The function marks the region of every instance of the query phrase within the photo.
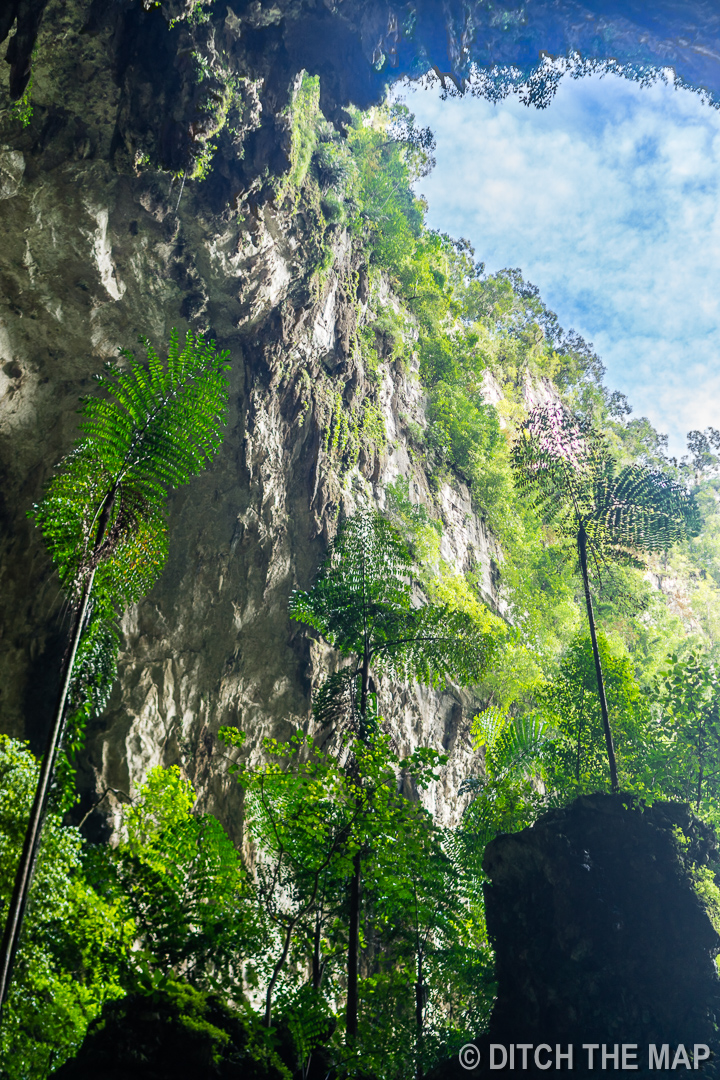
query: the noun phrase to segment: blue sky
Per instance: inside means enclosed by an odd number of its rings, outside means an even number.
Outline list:
[[[469,239],[489,272],[518,265],[567,329],[574,328],[593,344],[607,367],[606,383],[627,395],[636,415],[647,415],[659,431],[669,435],[671,453],[685,453],[685,433],[692,428],[720,425],[720,110],[708,107],[693,93],[662,84],[644,89],[617,76],[564,79],[551,106],[542,112],[511,99],[497,105],[469,97],[441,101],[439,91],[403,88],[401,94],[421,125],[430,125],[437,138],[437,168],[417,185],[429,202],[429,226]]]

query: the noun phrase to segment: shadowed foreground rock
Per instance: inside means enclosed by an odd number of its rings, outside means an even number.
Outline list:
[[[595,795],[581,798],[565,809],[546,814],[536,825],[517,834],[497,837],[487,848],[484,865],[492,883],[486,886],[487,923],[497,951],[498,995],[488,1035],[476,1041],[482,1057],[478,1068],[463,1070],[455,1059],[440,1070],[443,1077],[499,1075],[510,1068],[490,1070],[490,1044],[551,1044],[552,1056],[543,1050],[539,1063],[551,1062],[549,1070],[535,1070],[530,1052],[527,1071],[522,1070],[522,1055],[515,1050],[515,1070],[527,1075],[556,1075],[555,1045],[574,1044],[573,1074],[594,1075],[603,1070],[599,1050],[591,1073],[583,1043],[605,1044],[610,1052],[619,1044],[618,1067],[608,1058],[606,1069],[618,1076],[661,1076],[666,1070],[648,1069],[650,1044],[669,1044],[669,1076],[686,1074],[682,1053],[675,1071],[671,1068],[679,1044],[685,1045],[690,1061],[694,1044],[708,1044],[713,1056],[701,1066],[700,1076],[720,1076],[720,983],[713,958],[720,952],[720,939],[692,882],[701,867],[715,868],[718,852],[716,836],[682,805],[662,803],[644,811],[634,808],[630,796]],[[622,1069],[622,1044],[636,1044],[635,1070]],[[502,1062],[502,1051],[496,1051],[496,1063]]]
[[[478,1041],[480,1066],[463,1070],[456,1057],[434,1073],[434,1080],[484,1077],[511,1070],[490,1067],[490,1046],[546,1045],[539,1063],[551,1062],[549,1069],[535,1069],[532,1049],[522,1070],[522,1052],[514,1050],[514,1073],[547,1077],[568,1069],[565,1061],[555,1068],[555,1047],[573,1045],[573,1075],[590,1075],[584,1043],[599,1044],[592,1075],[608,1070],[618,1076],[683,1075],[687,1070],[683,1053],[676,1069],[648,1069],[648,1046],[668,1044],[670,1067],[682,1043],[690,1065],[694,1044],[705,1044],[715,1053],[700,1069],[705,1077],[720,1076],[720,983],[714,963],[720,941],[694,883],[718,865],[717,837],[683,805],[662,803],[642,812],[628,796],[596,795],[579,799],[566,809],[552,812],[521,833],[499,837],[488,846],[484,865],[492,884],[486,886],[487,923],[497,954],[498,995],[488,1035]],[[280,1080],[279,1059],[259,1052],[245,1020],[215,999],[181,984],[150,997],[133,996],[106,1006],[75,1061],[67,1063],[56,1075],[59,1080],[171,1080],[186,1075],[204,1079],[241,1076],[251,1080]],[[622,1044],[635,1047],[634,1070],[622,1068]],[[611,1057],[602,1069],[602,1045],[612,1053],[618,1044],[618,1068]],[[326,1061],[317,1076],[328,1072]]]
[[[56,1080],[179,1080],[186,1077],[196,1080],[283,1080],[282,1064],[278,1056],[264,1047],[243,1017],[216,999],[180,982],[171,982],[153,995],[133,994],[124,999],[106,1004],[101,1015],[91,1026],[79,1054],[55,1073]]]

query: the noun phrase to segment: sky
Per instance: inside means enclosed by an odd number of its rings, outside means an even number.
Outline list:
[[[428,225],[469,240],[489,273],[505,267],[520,267],[567,330],[576,329],[595,349],[607,367],[606,385],[626,394],[636,416],[647,416],[660,432],[668,435],[671,454],[684,454],[686,433],[693,428],[720,427],[720,109],[711,108],[692,92],[661,84],[643,88],[618,76],[564,79],[552,104],[543,111],[521,105],[515,96],[497,105],[471,97],[441,101],[439,90],[402,88],[400,93],[421,126],[430,125],[437,139],[436,168],[416,186],[429,202]]]

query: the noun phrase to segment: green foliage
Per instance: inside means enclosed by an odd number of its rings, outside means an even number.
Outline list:
[[[105,1007],[101,1017],[92,1026],[80,1053],[63,1074],[64,1080],[76,1080],[120,1074],[147,1080],[151,1077],[200,1076],[228,1080],[240,1074],[250,1080],[289,1080],[291,1074],[249,1008],[233,1008],[220,998],[174,979],[169,979],[144,993],[136,992]]]
[[[346,404],[340,391],[328,380],[316,388],[323,425],[323,449],[330,459],[340,463],[340,476],[356,465],[361,451],[372,453],[384,447],[387,439],[384,416],[376,403],[370,398],[365,398],[358,407],[351,407]]]
[[[414,503],[411,498],[408,478],[399,475],[394,483],[389,483],[385,488],[388,514],[408,543],[409,551],[415,565],[420,568],[439,559],[440,543],[443,533],[442,521],[430,517],[426,508],[422,503]]]
[[[597,566],[608,559],[635,562],[638,556],[667,550],[671,545],[700,531],[697,508],[690,492],[666,474],[638,465],[620,467],[609,452],[606,439],[585,421],[557,405],[537,406],[524,424],[512,450],[512,460],[516,484],[521,492],[531,499],[539,515],[561,536],[575,540],[582,529]]]
[[[292,991],[297,978],[298,957],[303,955],[313,970],[312,989],[317,995],[329,957],[337,953],[342,936],[337,934],[338,893],[351,869],[351,861],[358,844],[353,844],[352,827],[355,817],[346,774],[333,757],[320,751],[309,738],[298,735],[285,745],[266,738],[264,747],[269,763],[254,769],[237,769],[237,778],[244,787],[247,837],[257,848],[253,868],[254,895],[266,921],[269,937],[265,958],[257,960],[253,977],[266,982],[266,1024],[270,1024],[273,993],[276,987],[284,992],[284,1011],[289,1010],[299,1047],[305,1057],[315,1049],[312,1026],[320,1018],[317,1037],[325,1033],[330,1010],[324,997],[308,1003],[310,1028],[297,1013],[298,1003]]]
[[[471,730],[474,750],[484,750],[484,763],[486,776],[493,781],[501,780],[510,775],[517,776],[528,773],[537,761],[548,738],[547,723],[538,717],[524,716],[512,719],[496,708],[490,707],[474,718]]]
[[[13,119],[19,120],[23,127],[28,127],[32,119],[33,111],[33,107],[31,101],[34,73],[31,73],[28,83],[21,97],[16,101],[11,104],[10,115]],[[35,52],[32,53],[34,58]]]
[[[125,808],[119,843],[113,855],[96,854],[95,871],[98,881],[113,880],[117,896],[123,898],[135,922],[144,965],[165,975],[237,994],[242,984],[242,970],[237,960],[262,934],[246,901],[248,889],[246,875],[238,853],[216,817],[192,813],[196,796],[190,784],[182,779],[178,767],[152,770],[131,807]]]
[[[333,192],[328,192],[321,201],[321,207],[323,215],[328,225],[342,225],[345,219],[345,209],[342,200]]]
[[[638,557],[666,550],[674,543],[699,531],[698,509],[689,490],[666,474],[637,465],[620,467],[609,452],[606,440],[590,423],[572,414],[557,402],[536,407],[521,428],[511,452],[515,484],[544,522],[552,527],[560,538],[575,542],[585,593],[588,621],[593,647],[598,691],[613,791],[618,791],[619,779],[602,673],[602,663],[595,639],[595,623],[590,594],[588,553],[597,572],[611,561],[643,566]]]
[[[348,133],[348,144],[357,168],[358,209],[351,219],[353,230],[363,241],[374,259],[381,265],[401,273],[407,269],[408,256],[411,258],[422,229],[423,219],[422,203],[414,196],[410,186],[411,175],[406,148],[403,143],[389,138],[386,131],[389,113],[381,111],[368,116],[358,113],[354,114],[352,126]]]
[[[145,366],[126,350],[120,352],[127,366],[111,368],[97,380],[103,395],[85,398],[80,411],[82,440],[60,466],[41,503],[35,506],[31,514],[44,536],[64,588],[73,593],[89,569],[97,565],[94,591],[120,604],[130,603],[149,590],[166,557],[165,500],[168,492],[202,471],[218,451],[227,417],[227,353],[217,355],[214,344],[189,334],[181,351],[176,332],[171,333],[167,362],[163,364],[149,341],[143,339],[149,365]],[[98,535],[104,512],[108,515],[103,536]]]
[[[82,846],[77,830],[63,826],[59,816],[51,813],[46,820],[13,981],[4,1010],[0,1041],[0,1077],[6,1080],[40,1080],[77,1050],[89,1022],[98,1014],[104,1002],[122,995],[124,978],[135,930],[121,903],[99,896],[86,881],[83,871]],[[0,735],[0,902],[5,916],[39,769],[29,751],[20,743]]]
[[[475,717],[471,729],[474,750],[483,752],[483,775],[466,777],[459,792],[471,794],[472,800],[464,813],[464,827],[479,848],[476,858],[497,832],[518,830],[531,823],[546,807],[546,797],[538,780],[541,774],[540,763],[552,731],[545,718],[537,715],[511,717],[498,708],[490,706]]]
[[[305,181],[318,140],[319,133],[323,119],[319,109],[320,86],[318,77],[303,73],[290,108],[290,164],[288,172],[281,178],[276,188],[276,201],[280,204],[289,192],[294,192],[296,200]]]
[[[486,1025],[493,999],[492,969],[479,884],[469,872],[453,835],[437,828],[424,808],[397,798],[389,786],[386,795],[387,803],[373,819],[374,836],[368,840],[368,856],[364,863],[364,896],[373,938],[367,949],[374,951],[374,962],[361,986],[362,1001],[360,1030],[361,1068],[370,1066],[375,1075],[405,1076],[411,1061],[417,1071],[429,1071]],[[397,802],[386,828],[382,830],[382,821]],[[379,842],[384,830],[391,839],[391,844]]]
[[[336,195],[345,193],[355,178],[355,168],[353,160],[345,142],[329,137],[329,133],[324,133],[324,137],[316,148],[313,160],[321,192],[326,196],[332,193]]]
[[[597,685],[592,647],[589,637],[585,636],[576,640],[565,653],[556,676],[538,692],[538,700],[545,715],[555,731],[555,738],[546,745],[543,761],[548,788],[564,802],[580,794],[609,789],[610,782],[603,740],[602,719],[597,694]],[[657,794],[657,789],[650,760],[659,733],[648,708],[647,699],[641,694],[632,665],[627,655],[613,648],[601,631],[598,635],[598,645],[622,788],[643,795]]]
[[[64,753],[58,761],[59,779],[59,788],[65,790],[67,799],[72,799],[74,786],[70,774],[70,763],[77,760],[78,755],[84,746],[84,739],[87,723],[93,716],[100,715],[107,704],[117,675],[117,657],[120,645],[120,639],[114,608],[101,596],[94,602],[77,650],[67,704],[66,730],[63,747]]]
[[[663,724],[669,744],[665,756],[665,784],[672,796],[692,803],[714,822],[720,821],[720,682],[715,666],[707,655],[694,648],[683,657],[673,654],[670,658],[670,665],[658,681],[655,697],[662,711]]]
[[[316,584],[309,592],[294,592],[291,602],[291,617],[313,626],[345,657],[354,657],[355,666],[350,677],[357,677],[370,668],[394,679],[415,678],[429,685],[441,686],[448,678],[468,684],[479,681],[494,648],[494,637],[490,629],[491,618],[475,618],[449,604],[413,606],[412,563],[407,549],[393,525],[375,513],[360,511],[346,521],[335,540]],[[364,724],[363,706],[358,723]]]
[[[492,455],[501,435],[495,408],[480,401],[473,401],[460,387],[440,381],[435,384],[431,393],[428,414],[430,425],[427,436],[428,444],[436,447],[454,468],[471,480],[482,468],[482,463]]]
[[[215,455],[222,439],[228,405],[227,353],[218,355],[213,343],[188,333],[182,350],[175,332],[171,334],[167,361],[163,364],[149,341],[144,341],[148,362],[147,368],[128,351],[120,352],[126,364],[111,367],[98,379],[101,395],[85,398],[80,409],[81,442],[61,463],[44,496],[30,514],[42,532],[65,591],[78,600],[90,573],[94,571],[90,614],[78,648],[68,700],[70,754],[80,749],[85,720],[105,706],[113,683],[119,638],[116,626],[117,610],[141,597],[155,582],[167,555],[166,499],[169,491],[203,470]]]
[[[403,760],[391,751],[387,735],[351,741],[347,747],[350,770],[299,733],[287,743],[265,740],[266,764],[235,771],[246,793],[248,839],[252,842],[254,894],[270,925],[274,944],[255,964],[255,976],[261,987],[273,979],[278,1028],[291,1031],[299,1067],[314,1053],[328,1053],[352,1072],[372,1066],[382,1075],[402,1074],[411,1065],[429,1067],[443,1057],[449,1039],[461,1044],[486,1020],[492,1000],[490,955],[476,883],[468,877],[460,844],[435,826],[429,813],[402,793],[403,783],[427,787],[447,758],[422,747]],[[342,1023],[336,1012],[343,993],[343,964],[347,941],[347,880],[358,852],[363,872],[362,931],[364,977],[360,981],[360,1039],[352,1050],[341,1045]],[[423,991],[423,1027],[419,1033],[416,1024],[416,986],[419,970]]]

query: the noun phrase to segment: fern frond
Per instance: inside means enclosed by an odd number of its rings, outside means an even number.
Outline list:
[[[528,773],[539,758],[543,747],[550,735],[549,725],[539,717],[534,715],[511,718],[495,707],[491,707],[476,716],[471,728],[474,749],[484,751],[486,773],[488,778],[494,781],[504,780],[511,776],[516,778]],[[473,788],[466,783],[464,790],[468,791]]]
[[[86,398],[81,405],[81,444],[63,461],[42,502],[30,513],[44,534],[63,586],[76,591],[90,568],[97,567],[95,591],[107,591],[119,605],[133,601],[150,588],[165,561],[167,550],[164,504],[168,491],[187,482],[211,461],[221,442],[228,409],[227,353],[216,354],[214,344],[188,333],[182,351],[175,330],[170,339],[167,364],[163,365],[151,343],[143,338],[148,363],[146,368],[128,351],[121,351],[127,366],[110,368],[98,380],[102,395]],[[110,510],[105,522],[103,511]],[[99,536],[102,521],[104,534]]]
[[[662,472],[637,465],[618,467],[603,435],[558,404],[539,406],[531,413],[512,449],[512,463],[516,487],[528,500],[545,523],[551,524],[558,534],[576,540],[581,528],[585,531],[589,551],[599,563],[609,558],[641,565],[640,556],[666,550],[674,543],[698,532],[699,516],[694,497],[686,488]]]
[[[316,722],[321,729],[331,728],[337,731],[348,729],[354,730],[357,726],[357,673],[354,668],[343,668],[328,677],[318,691],[313,700],[313,715]]]

